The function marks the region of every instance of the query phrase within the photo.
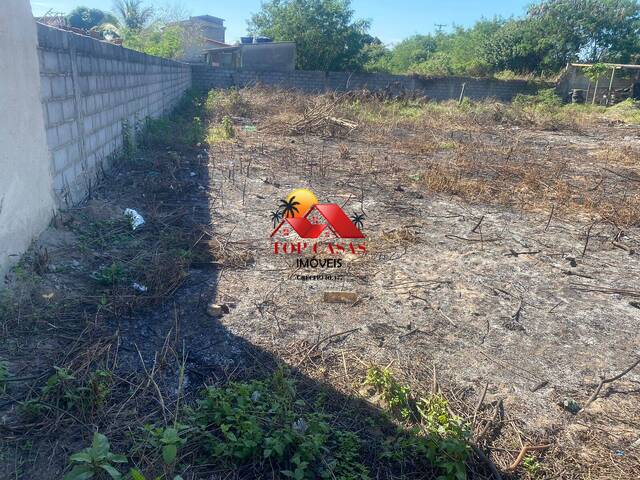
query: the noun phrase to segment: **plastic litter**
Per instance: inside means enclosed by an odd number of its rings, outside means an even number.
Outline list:
[[[252,125],[247,125],[243,127],[243,130],[249,132],[255,132],[257,131],[257,127]]]
[[[124,215],[130,219],[131,226],[134,231],[145,223],[144,218],[135,210],[128,208],[124,210]]]
[[[139,292],[144,293],[148,291],[148,287],[145,286],[136,282],[135,281],[132,285],[132,286],[135,290]]]

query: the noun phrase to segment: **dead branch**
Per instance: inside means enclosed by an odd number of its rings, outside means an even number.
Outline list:
[[[624,296],[640,297],[640,290],[624,289],[614,288],[603,286],[593,286],[586,284],[579,284],[571,284],[570,287],[576,290],[586,292],[595,292],[609,294],[616,294]]]
[[[602,378],[600,383],[594,392],[586,403],[582,410],[586,409],[592,402],[596,400],[603,386],[618,380],[627,374],[637,366],[640,364],[640,356],[636,361],[623,371],[617,375],[613,377],[609,378]]]
[[[526,446],[522,447],[522,448],[516,459],[507,469],[508,471],[512,471],[516,470],[519,465],[522,461],[527,453],[531,451],[538,451],[546,449],[552,446],[552,444],[545,444],[547,445]]]
[[[482,215],[480,219],[474,227],[472,228],[470,232],[474,234],[481,225],[485,217],[485,215]]]

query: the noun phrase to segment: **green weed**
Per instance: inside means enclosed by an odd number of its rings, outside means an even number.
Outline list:
[[[97,370],[92,373],[82,382],[66,368],[54,367],[55,373],[48,378],[46,383],[42,388],[38,397],[20,403],[20,409],[23,415],[30,419],[37,419],[53,408],[69,411],[74,411],[88,414],[97,411],[106,404],[111,392],[112,375],[109,371]]]
[[[81,451],[75,454],[71,455],[70,460],[74,467],[64,478],[64,480],[84,480],[99,476],[102,472],[106,472],[113,480],[118,480],[122,479],[122,474],[113,464],[124,464],[128,462],[125,456],[112,453],[110,444],[106,436],[96,432],[93,437],[92,446]]]
[[[151,477],[147,479],[143,473],[136,469],[131,469],[130,474],[131,480],[159,480],[163,480],[163,478],[159,476],[157,477]],[[178,475],[174,477],[173,476],[173,480],[183,480],[182,476]]]
[[[121,128],[122,142],[122,154],[125,159],[130,161],[134,159],[137,149],[135,135],[135,130],[128,120],[123,120]]]
[[[111,287],[123,283],[127,276],[123,265],[118,262],[114,262],[109,266],[102,266],[96,271],[91,274],[92,278],[101,285]]]
[[[363,479],[368,478],[366,470],[357,460],[359,442],[352,436],[331,428],[328,415],[317,412],[308,412],[305,408],[305,402],[297,398],[294,383],[280,371],[268,380],[245,383],[232,382],[224,387],[209,387],[189,414],[190,422],[195,428],[190,438],[203,447],[208,454],[229,464],[241,465],[248,462],[267,461],[280,471],[283,476],[297,480],[322,478]]]
[[[388,369],[382,369],[378,367],[372,367],[367,372],[365,384],[373,387],[381,394],[383,399],[392,413],[400,414],[403,419],[408,419],[411,414],[411,406],[410,389],[399,384],[394,378]]]
[[[423,459],[440,470],[442,480],[462,480],[467,478],[466,465],[470,450],[468,443],[470,433],[467,425],[458,417],[450,414],[446,400],[441,394],[433,394],[425,398],[415,398],[408,387],[402,385],[394,379],[389,370],[373,367],[368,370],[365,383],[374,387],[386,402],[391,413],[410,424],[409,430],[400,431],[396,438],[388,442],[381,457],[401,463]]]
[[[245,117],[249,116],[251,112],[249,104],[243,97],[239,90],[235,89],[227,90],[210,90],[204,103],[205,113],[211,118],[220,118],[220,116],[236,116]]]
[[[212,145],[218,143],[230,140],[235,137],[235,131],[230,117],[225,116],[222,121],[219,125],[209,127],[206,140],[208,144]]]
[[[542,466],[536,457],[531,455],[527,455],[523,460],[522,464],[524,469],[529,475],[530,477],[535,478],[541,473]]]
[[[188,427],[184,425],[179,424],[174,427],[157,427],[146,425],[144,429],[148,436],[148,443],[154,448],[160,450],[164,463],[171,466],[177,458],[178,450],[186,441],[184,437],[185,431]]]

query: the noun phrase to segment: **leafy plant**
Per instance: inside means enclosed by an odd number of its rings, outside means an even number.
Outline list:
[[[527,455],[523,460],[522,464],[524,469],[530,476],[534,478],[538,476],[541,471],[542,466],[536,457],[532,455]]]
[[[76,405],[80,398],[80,395],[75,385],[75,377],[70,373],[68,369],[54,366],[55,373],[48,378],[46,383],[42,390],[42,398],[53,402],[56,406],[61,408],[70,409]]]
[[[412,426],[408,431],[400,431],[396,438],[388,442],[382,456],[387,459],[403,462],[413,459],[427,459],[428,463],[437,467],[442,473],[441,480],[466,480],[466,461],[469,455],[468,441],[470,434],[468,427],[459,417],[452,415],[449,411],[446,400],[441,394],[433,394],[425,398],[415,399],[409,388],[396,381],[389,370],[373,367],[368,370],[365,383],[374,387],[382,395],[391,413],[397,415]]]
[[[106,472],[113,480],[120,480],[122,475],[113,464],[123,464],[128,462],[125,456],[112,453],[110,443],[105,435],[96,432],[93,437],[92,446],[70,456],[70,460],[74,467],[64,478],[64,480],[83,480],[90,479],[98,475],[102,472]]]
[[[30,399],[19,403],[19,409],[20,413],[28,420],[34,420],[39,418],[50,408],[43,404],[37,399]]]
[[[537,94],[533,95],[518,94],[514,97],[513,104],[519,107],[540,107],[548,109],[555,109],[562,106],[562,102],[560,98],[556,93],[554,88],[550,89],[540,89]]]
[[[224,116],[223,120],[219,125],[210,127],[208,131],[207,138],[207,143],[212,144],[218,143],[229,140],[235,137],[235,131],[233,127],[233,124],[229,116]]]
[[[133,160],[136,152],[135,129],[133,125],[127,120],[123,120],[121,129],[122,139],[122,149],[123,157],[128,160]]]
[[[90,276],[100,284],[106,286],[114,286],[123,282],[126,278],[126,274],[123,265],[118,262],[114,262],[109,266],[102,266]]]
[[[336,439],[335,458],[329,465],[329,470],[324,478],[351,480],[367,480],[370,478],[368,468],[360,462],[360,440],[356,434],[352,432],[335,431],[335,435]]]
[[[131,480],[147,480],[147,479],[143,473],[136,469],[132,469],[129,473]],[[183,479],[180,475],[176,475],[173,479],[174,480],[183,480]],[[155,477],[155,480],[162,480],[161,477]],[[148,479],[151,480],[153,479]]]
[[[234,88],[227,90],[210,90],[204,103],[205,111],[208,116],[213,119],[223,116],[236,116],[247,117],[250,113],[250,108],[249,104],[243,97],[239,90]]]
[[[416,405],[421,417],[421,425],[427,436],[427,457],[436,465],[445,472],[447,478],[466,479],[466,468],[465,463],[469,454],[468,440],[470,436],[468,428],[459,417],[450,414],[447,407],[447,400],[441,395],[435,394],[425,398],[421,398]]]
[[[410,389],[399,384],[388,369],[382,369],[378,367],[372,367],[367,371],[367,375],[365,380],[365,384],[374,387],[382,396],[388,407],[391,412],[400,414],[402,418],[407,419],[411,413],[411,408]]]
[[[189,420],[194,427],[193,440],[204,447],[212,457],[239,465],[249,462],[267,460],[278,469],[283,476],[297,480],[314,478],[332,478],[329,472],[337,470],[338,457],[329,467],[323,460],[340,442],[339,438],[333,438],[327,415],[316,412],[308,412],[303,401],[297,399],[294,383],[281,370],[270,379],[245,383],[232,382],[224,387],[208,387],[195,407],[190,410]]]
[[[160,448],[162,457],[165,464],[170,465],[174,463],[177,457],[178,448],[186,442],[186,439],[182,436],[188,427],[177,423],[174,427],[161,427],[145,426],[145,430],[150,436],[150,443],[155,448]]]

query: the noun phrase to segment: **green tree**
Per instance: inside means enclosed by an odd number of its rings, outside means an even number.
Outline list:
[[[365,58],[362,54],[363,48],[373,40],[367,33],[369,22],[364,20],[354,20],[350,0],[270,0],[262,4],[261,10],[252,16],[248,24],[251,33],[270,37],[277,41],[296,41],[297,56],[296,60],[297,68],[305,70],[357,70],[362,68]]]
[[[528,11],[527,20],[534,22],[538,30],[539,42],[554,46],[546,51],[544,62],[549,66],[557,68],[572,60],[580,60],[590,62],[629,62],[638,52],[638,38],[640,34],[640,5],[637,0],[545,0],[531,6]]]
[[[436,38],[431,35],[413,35],[400,42],[392,49],[391,56],[388,62],[393,72],[400,73],[407,72],[413,65],[427,61],[435,52],[438,47]]]
[[[117,22],[114,16],[99,9],[94,8],[90,8],[83,6],[79,6],[72,10],[66,17],[69,24],[72,27],[78,28],[86,30],[90,30],[105,23],[113,23]]]
[[[139,30],[126,30],[123,35],[123,46],[128,48],[146,53],[150,55],[173,59],[179,58],[184,51],[184,38],[182,26],[176,25],[165,25],[160,22],[155,22],[145,29]]]
[[[114,7],[124,27],[133,31],[141,31],[149,22],[153,16],[153,7],[144,7],[142,0],[114,0]]]

